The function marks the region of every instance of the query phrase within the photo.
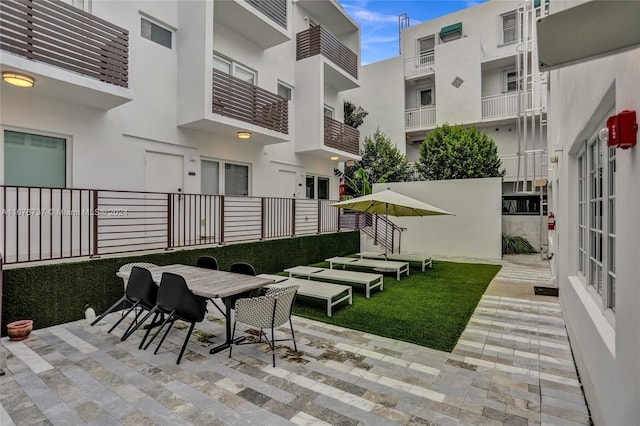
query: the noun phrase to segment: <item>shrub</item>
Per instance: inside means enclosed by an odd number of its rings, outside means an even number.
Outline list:
[[[535,253],[537,252],[527,239],[521,236],[509,234],[503,234],[502,239],[502,249],[503,254],[524,254]]]

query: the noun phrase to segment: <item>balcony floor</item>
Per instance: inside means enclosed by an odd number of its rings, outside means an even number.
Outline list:
[[[226,351],[212,356],[207,349],[223,336],[223,322],[216,318],[217,310],[209,309],[211,319],[195,327],[205,333],[194,334],[180,366],[174,364],[185,330],[173,330],[157,355],[137,349],[141,331],[136,332],[128,341],[120,342],[118,335],[105,332],[120,314],[112,314],[101,324],[93,328],[84,320],[35,331],[24,342],[1,341],[8,354],[6,374],[0,378],[0,423],[5,426],[16,424],[273,424],[353,425],[360,424],[589,424],[589,417],[578,379],[557,297],[533,296],[532,285],[548,285],[551,276],[548,263],[537,256],[505,256],[502,269],[489,286],[452,354],[296,317],[294,321],[299,353],[292,352],[287,343],[279,345],[275,369],[264,344],[235,347],[231,359]]]

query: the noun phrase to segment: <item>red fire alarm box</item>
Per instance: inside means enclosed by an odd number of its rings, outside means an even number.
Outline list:
[[[638,125],[636,119],[636,112],[634,111],[625,110],[618,114],[610,117],[607,121],[607,125],[609,133],[608,143],[607,145],[611,147],[619,147],[625,149],[635,146],[637,142],[637,135]]]

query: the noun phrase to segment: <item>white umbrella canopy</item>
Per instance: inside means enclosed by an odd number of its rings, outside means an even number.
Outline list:
[[[331,206],[376,214],[384,214],[397,217],[410,216],[424,216],[447,215],[453,215],[453,213],[447,211],[415,199],[390,190],[383,191],[347,200],[332,204]]]
[[[384,214],[387,216],[391,215],[396,217],[413,216],[426,216],[449,215],[455,214],[388,189],[387,190],[347,200],[332,204],[333,207],[341,208],[376,214]],[[385,244],[385,260],[387,257],[387,248]]]

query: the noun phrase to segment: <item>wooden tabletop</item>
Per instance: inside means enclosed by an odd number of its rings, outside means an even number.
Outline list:
[[[162,276],[162,272],[169,272],[182,276],[185,280],[190,290],[196,295],[208,298],[217,298],[230,296],[261,287],[274,282],[274,280],[269,278],[246,275],[185,265],[173,264],[149,269],[155,282],[159,284]],[[128,279],[130,271],[116,273],[118,276]]]

